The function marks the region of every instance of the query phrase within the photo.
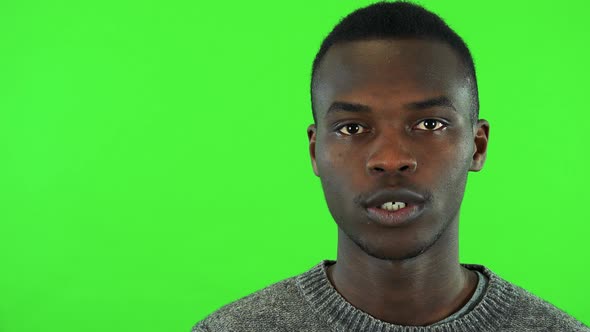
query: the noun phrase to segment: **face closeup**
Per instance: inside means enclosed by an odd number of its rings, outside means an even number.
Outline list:
[[[489,126],[485,120],[480,120],[474,125],[470,118],[471,102],[470,85],[460,58],[450,46],[441,42],[420,40],[370,40],[336,44],[329,49],[319,66],[316,75],[313,97],[317,123],[308,128],[312,163],[315,174],[320,177],[328,207],[339,227],[348,237],[369,255],[383,259],[403,259],[417,256],[435,243],[446,228],[457,219],[465,188],[468,171],[479,171],[484,164]],[[406,207],[394,212],[378,208],[387,201],[405,202]]]

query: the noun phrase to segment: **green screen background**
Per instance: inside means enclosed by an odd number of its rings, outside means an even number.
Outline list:
[[[336,258],[336,227],[326,207],[319,179],[314,176],[308,153],[306,126],[312,122],[308,91],[311,63],[321,41],[340,17],[370,1],[285,1],[281,2],[115,1],[4,1],[0,6],[0,261],[0,332],[56,331],[188,331],[193,324],[221,306],[282,279],[304,272],[323,259]],[[580,2],[442,1],[420,2],[443,17],[466,40],[474,55],[480,87],[481,117],[491,122],[488,158],[484,171],[470,174],[460,222],[460,262],[484,264],[503,277],[545,299],[590,325],[588,274],[590,270],[588,188],[588,58],[588,6]]]

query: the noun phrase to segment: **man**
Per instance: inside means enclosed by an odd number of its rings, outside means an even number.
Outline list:
[[[314,173],[320,178],[329,210],[338,225],[338,246],[337,261],[325,260],[303,274],[284,280],[221,308],[196,325],[193,331],[492,331],[590,331],[588,327],[558,308],[523,289],[503,279],[484,266],[475,264],[460,264],[458,260],[458,230],[459,212],[469,171],[480,171],[484,165],[489,135],[489,123],[479,118],[478,90],[472,57],[464,41],[437,16],[414,4],[399,2],[376,4],[356,11],[344,18],[324,40],[313,64],[311,88],[314,123],[308,127],[309,149]]]

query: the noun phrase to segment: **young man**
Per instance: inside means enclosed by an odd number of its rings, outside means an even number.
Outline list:
[[[475,264],[460,264],[458,258],[458,232],[459,212],[469,171],[480,171],[484,165],[489,134],[489,122],[478,118],[479,103],[475,71],[469,50],[460,37],[437,16],[414,4],[398,2],[377,4],[355,11],[340,22],[324,41],[313,64],[311,89],[314,123],[308,127],[309,147],[314,173],[320,178],[329,210],[338,225],[338,246],[337,261],[325,260],[303,274],[284,280],[221,308],[196,325],[192,331],[316,331],[401,331],[590,331],[587,327],[560,309],[502,278],[484,266]]]

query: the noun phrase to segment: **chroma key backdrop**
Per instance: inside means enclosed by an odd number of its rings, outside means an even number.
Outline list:
[[[219,307],[280,280],[304,272],[323,259],[335,259],[337,229],[325,203],[319,179],[312,173],[306,130],[312,119],[308,90],[312,61],[321,41],[340,18],[370,1],[137,1],[2,1],[0,10],[0,332],[189,331],[192,325]],[[590,247],[588,96],[589,85],[588,6],[584,1],[424,1],[418,2],[443,17],[466,41],[474,56],[480,88],[481,116],[491,123],[488,157],[483,172],[470,174],[461,213],[460,230],[460,262],[486,265],[503,277],[545,299],[590,325]]]

